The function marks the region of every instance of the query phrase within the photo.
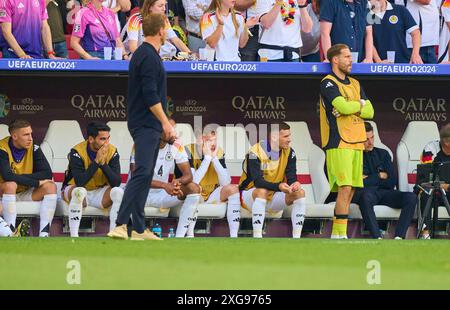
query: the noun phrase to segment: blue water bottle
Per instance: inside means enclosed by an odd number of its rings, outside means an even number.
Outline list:
[[[153,226],[153,230],[152,228],[154,234],[159,237],[161,238],[162,236],[162,229],[159,223],[157,223]]]
[[[168,238],[174,238],[175,236],[174,229],[172,228],[169,229]]]

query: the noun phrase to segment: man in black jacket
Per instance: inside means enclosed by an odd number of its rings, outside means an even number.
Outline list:
[[[161,134],[165,140],[172,144],[177,136],[166,115],[167,103],[167,83],[166,72],[159,54],[160,46],[165,40],[165,29],[166,21],[165,16],[158,14],[151,14],[143,19],[144,42],[134,53],[129,66],[127,113],[128,119],[127,124],[135,146],[135,159],[136,169],[127,184],[123,200],[117,219],[117,227],[108,233],[108,237],[128,240],[127,224],[132,215],[132,240],[161,240],[146,227],[144,208],[154,173],[154,169],[158,156]]]
[[[64,182],[62,192],[63,199],[69,203],[69,224],[71,237],[78,237],[79,227],[82,215],[83,206],[86,206],[85,198],[89,205],[101,209],[107,209],[111,207],[110,214],[110,230],[114,229],[118,211],[123,198],[123,189],[119,187],[121,183],[120,163],[119,156],[116,148],[109,143],[110,135],[110,127],[100,122],[91,122],[87,128],[88,139],[78,144],[71,149],[69,156],[69,167]]]
[[[373,128],[370,123],[365,122],[367,139],[363,156],[363,171],[364,187],[356,192],[352,202],[359,204],[365,225],[369,230],[373,238],[382,238],[374,210],[374,206],[379,204],[388,206],[392,208],[402,209],[395,234],[395,239],[405,239],[408,227],[414,215],[417,199],[415,194],[407,192],[401,192],[394,189],[397,184],[397,177],[393,167],[390,155],[386,150],[374,147],[374,137]]]

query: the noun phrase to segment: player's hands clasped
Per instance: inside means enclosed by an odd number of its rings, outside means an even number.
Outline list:
[[[107,141],[97,152],[96,156],[95,161],[98,165],[105,165],[107,160],[107,156],[109,143]]]

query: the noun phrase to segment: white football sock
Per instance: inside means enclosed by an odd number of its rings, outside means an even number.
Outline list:
[[[198,214],[198,210],[196,209],[194,214],[192,218],[189,218],[189,227],[186,234],[186,237],[191,238],[195,237],[194,236],[194,231],[197,220]]]
[[[0,237],[8,237],[12,235],[13,233],[11,229],[10,230],[10,226],[1,216],[0,219]]]
[[[72,190],[71,200],[69,206],[69,223],[70,233],[71,237],[78,237],[79,228],[82,216],[83,202],[87,194],[86,189],[81,187],[77,187]]]
[[[293,202],[291,217],[293,233],[293,238],[300,238],[305,218],[306,208],[306,198],[299,198]]]
[[[197,209],[199,201],[200,195],[198,194],[189,194],[186,198],[182,206],[178,222],[176,233],[176,238],[184,238],[189,227],[189,225],[193,218]]]
[[[256,198],[252,206],[252,215],[253,237],[256,238],[262,238],[262,232],[265,215],[265,207],[266,209],[267,200],[265,199],[260,198]]]
[[[116,222],[118,215],[118,214],[123,197],[124,193],[123,189],[119,187],[115,187],[111,189],[110,194],[111,199],[113,203],[110,210],[110,216],[109,214],[110,224],[110,231],[112,231],[116,226]]]
[[[240,210],[241,208],[240,197],[239,193],[235,193],[228,197],[227,210],[227,217],[230,233],[230,238],[234,238],[238,237],[238,233],[240,222]]]
[[[9,226],[10,224],[11,230],[14,230],[16,226],[16,219],[17,215],[16,204],[16,195],[7,194],[3,194],[2,198],[3,210],[3,217],[6,222],[7,222]]]
[[[39,236],[42,237],[48,237],[51,224],[51,223],[53,219],[56,207],[57,199],[57,195],[55,194],[48,194],[43,197],[43,201],[41,202],[40,211],[40,230]]]

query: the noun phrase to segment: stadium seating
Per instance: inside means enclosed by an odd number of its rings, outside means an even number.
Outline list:
[[[2,139],[7,136],[9,135],[8,126],[5,124],[0,124],[0,139]]]
[[[332,218],[334,207],[323,203],[330,192],[329,184],[324,171],[325,159],[325,153],[317,146],[313,142],[306,122],[288,122],[291,128],[292,140],[291,146],[296,153],[297,159],[297,172],[298,178],[305,192],[307,205],[306,214],[306,218]],[[283,218],[291,218],[292,206],[288,206],[284,211]]]
[[[389,152],[390,155],[392,160],[394,159],[392,150],[381,141],[378,130],[377,125],[374,121],[368,121],[372,126],[373,127],[374,139],[374,146],[378,148],[384,149]]]
[[[128,130],[127,123],[126,121],[111,121],[106,124],[111,128],[110,136],[110,143],[116,147],[118,151],[120,157],[120,161],[122,178],[122,182],[126,183],[127,176],[129,171],[129,166],[131,153],[133,144],[133,140]]]
[[[77,121],[71,120],[55,120],[51,122],[41,145],[41,149],[49,162],[53,172],[54,178],[59,190],[60,190],[68,164],[68,155],[72,147],[84,140],[84,138],[80,127]],[[83,212],[83,216],[95,217],[96,216],[104,216],[108,215],[108,210],[101,210],[87,205]],[[68,205],[64,200],[60,198],[57,205],[55,216],[68,216]]]
[[[21,217],[26,217],[31,216],[29,217],[39,216],[39,213],[41,202],[35,202],[29,201],[31,202],[17,202],[16,204],[17,214]],[[7,136],[9,135],[8,126],[4,124],[0,124],[0,139],[2,139]],[[0,196],[0,200],[1,202],[1,198]]]
[[[325,156],[322,150],[314,144],[311,138],[308,126],[305,122],[289,122],[292,134],[292,146],[297,156],[297,175],[306,193],[307,207],[306,218],[328,219],[333,217],[334,203],[324,204],[324,200],[329,193],[329,187],[324,171]],[[397,156],[400,184],[400,189],[408,190],[412,189],[414,174],[423,148],[428,142],[438,139],[439,135],[436,123],[432,122],[410,122],[397,148]],[[68,162],[67,156],[71,147],[84,140],[81,129],[77,121],[69,120],[55,120],[50,123],[46,134],[41,145],[41,149],[48,160],[54,173],[54,178],[60,190]],[[241,127],[217,127],[218,145],[223,148],[226,154],[226,162],[233,183],[237,184],[242,172],[242,162],[250,147],[250,143],[245,129]],[[133,142],[125,121],[111,121],[107,124],[111,127],[111,143],[118,148],[121,159],[121,170],[123,183],[125,184],[129,167],[129,159]],[[198,219],[217,219],[224,218],[226,214],[226,203],[199,205]],[[40,202],[19,202],[17,206],[18,216],[30,217],[39,216]],[[179,123],[176,127],[177,134],[184,145],[195,142],[195,135],[190,124]],[[180,208],[169,209],[145,208],[145,217],[169,217],[179,217]],[[399,218],[400,210],[394,209],[381,205],[376,205],[375,212],[377,219],[393,220]],[[89,217],[108,216],[108,210],[101,210],[88,206],[84,211],[84,215]],[[380,139],[376,123],[371,122],[374,128],[375,146],[387,150],[392,157],[392,152]],[[282,212],[275,213],[267,212],[266,218],[290,218],[292,208],[288,207]],[[67,216],[68,211],[67,204],[59,198],[55,216]],[[349,218],[354,219],[362,219],[360,210],[356,204],[351,204]],[[0,123],[0,138],[9,134],[7,125]],[[439,208],[439,218],[450,218],[444,208]],[[241,213],[241,218],[251,218],[251,213],[242,208]]]
[[[397,147],[397,158],[399,181],[399,190],[404,191],[412,191],[415,184],[415,178],[418,164],[420,163],[420,159],[423,149],[429,141],[439,140],[439,131],[436,123],[429,121],[413,121],[408,123],[408,125]]]
[[[247,137],[242,127],[235,132],[225,132],[228,130],[220,127],[217,130],[217,138],[218,146],[222,147],[226,155],[226,162],[230,176],[234,175],[230,169],[229,164],[234,168],[234,172],[240,174],[241,169],[236,169],[236,163],[234,154],[235,150],[234,144],[235,142],[234,137],[237,137],[241,139],[246,139]],[[200,219],[204,219],[225,218],[227,204],[223,203],[211,204],[203,203],[198,206],[198,213],[197,217]],[[195,137],[192,128],[189,124],[176,124],[176,131],[182,142],[185,145],[195,142]],[[173,217],[179,217],[181,207],[177,207],[171,209],[170,216]],[[233,157],[230,159],[228,155],[227,150],[231,152],[230,156]],[[226,141],[227,138],[233,139],[229,141]],[[242,156],[242,149],[237,151],[241,151],[240,156]]]
[[[439,140],[439,131],[436,122],[414,121],[409,123],[405,131],[397,148],[397,156],[399,179],[399,186],[401,191],[412,191],[416,180],[417,164],[419,164],[421,155],[424,148],[428,143],[435,140]],[[439,207],[438,216],[441,219],[450,219],[450,217],[443,205]]]
[[[194,132],[191,125],[186,123],[177,123],[175,127],[175,130],[180,141],[184,146],[191,144],[195,142],[195,137]]]

